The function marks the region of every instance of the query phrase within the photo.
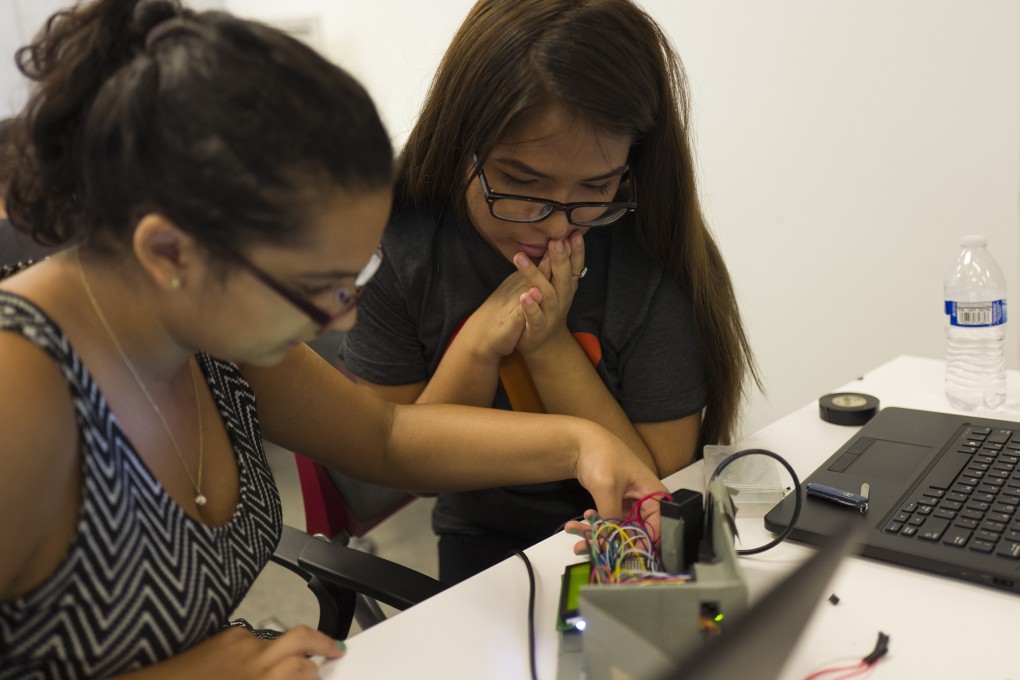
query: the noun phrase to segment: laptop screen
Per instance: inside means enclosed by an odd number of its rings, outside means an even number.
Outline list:
[[[663,680],[716,680],[720,678],[754,677],[764,680],[778,676],[825,592],[837,567],[845,556],[855,549],[859,530],[849,522],[836,531],[815,554],[756,603],[720,635],[709,640]]]

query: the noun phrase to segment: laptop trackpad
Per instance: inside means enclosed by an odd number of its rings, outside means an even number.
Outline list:
[[[929,447],[899,442],[875,439],[867,447],[844,471],[858,476],[896,481],[905,481],[911,478],[915,469],[926,460],[932,449]]]

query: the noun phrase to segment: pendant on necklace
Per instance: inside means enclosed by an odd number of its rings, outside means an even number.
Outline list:
[[[200,493],[194,499],[197,506],[202,507],[206,505],[207,501],[206,497]]]

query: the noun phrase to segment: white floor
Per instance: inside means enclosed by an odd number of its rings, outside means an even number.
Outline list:
[[[231,618],[244,618],[258,628],[270,628],[282,630],[301,623],[315,628],[318,618],[318,609],[314,597],[305,587],[302,580],[278,565],[269,564]],[[376,545],[376,554],[434,577],[438,576],[438,563],[436,551],[436,539],[431,530],[430,515],[434,500],[418,499],[365,535]],[[305,530],[303,505],[293,455],[268,443],[265,450],[281,493],[284,523]],[[355,623],[351,636],[359,632]],[[394,611],[384,607],[391,614],[396,615]]]

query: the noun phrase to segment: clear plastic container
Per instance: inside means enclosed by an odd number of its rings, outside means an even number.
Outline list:
[[[1004,347],[1007,317],[1005,276],[987,249],[987,237],[970,234],[961,238],[961,250],[955,266],[946,279],[944,285],[946,349],[946,396],[953,407],[961,410],[994,409],[1002,405],[1006,398],[1006,367]]]
[[[739,459],[726,466],[720,475],[720,479],[729,491],[737,508],[740,517],[758,517],[763,516],[785,497],[788,490],[782,486],[776,461],[770,457],[759,455],[754,455]],[[736,452],[732,447],[721,445],[705,445],[704,450],[704,470],[706,486],[720,464]]]

